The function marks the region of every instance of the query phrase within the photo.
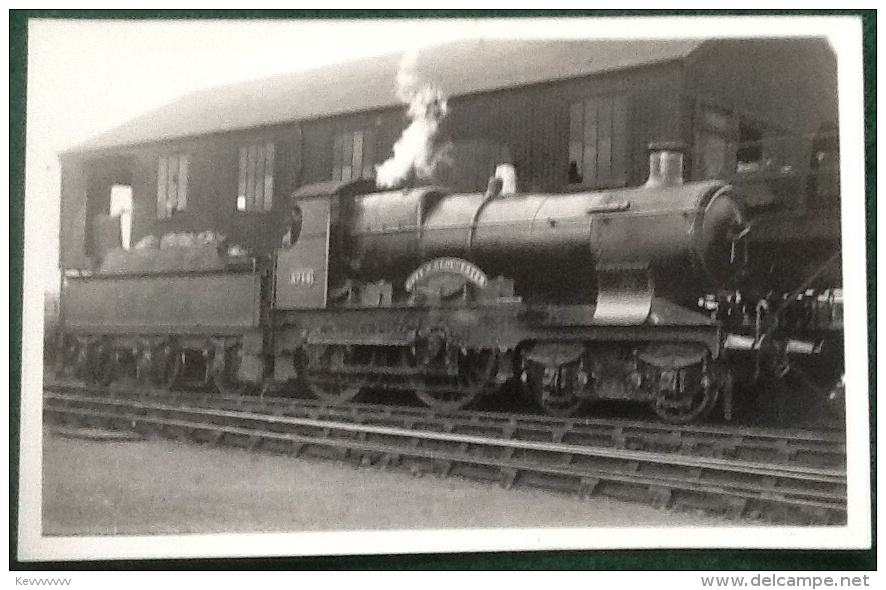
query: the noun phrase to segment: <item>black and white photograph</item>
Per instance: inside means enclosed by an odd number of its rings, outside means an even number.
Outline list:
[[[33,19],[28,22],[24,280],[18,556],[22,561],[378,554],[573,549],[728,548],[854,549],[871,547],[871,513],[861,23],[854,17],[747,17],[282,19]]]

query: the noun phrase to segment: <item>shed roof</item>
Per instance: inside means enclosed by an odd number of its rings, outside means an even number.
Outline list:
[[[178,138],[244,129],[389,107],[399,104],[395,82],[403,53],[385,55],[196,91],[120,125],[68,151],[72,153],[151,143]],[[424,48],[417,56],[416,71],[420,80],[433,83],[450,97],[580,76],[684,58],[702,44],[703,40],[474,40]]]

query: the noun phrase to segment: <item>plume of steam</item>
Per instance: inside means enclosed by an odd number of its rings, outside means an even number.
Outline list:
[[[404,103],[409,104],[417,90],[419,83],[416,70],[418,53],[414,51],[409,51],[404,54],[399,65],[396,79],[397,87],[397,96]]]
[[[382,188],[391,188],[413,177],[425,180],[432,177],[437,166],[448,158],[447,146],[437,146],[436,138],[440,124],[447,114],[447,100],[440,90],[429,84],[420,84],[416,71],[417,54],[410,52],[405,55],[400,64],[397,76],[397,97],[408,105],[407,112],[410,123],[393,146],[393,155],[376,169],[376,184]]]

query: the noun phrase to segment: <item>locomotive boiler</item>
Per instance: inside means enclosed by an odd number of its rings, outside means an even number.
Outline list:
[[[726,284],[744,267],[745,253],[742,240],[748,229],[732,188],[718,181],[683,184],[681,146],[659,142],[650,146],[650,178],[644,186],[626,189],[568,194],[510,194],[492,182],[486,193],[452,194],[433,187],[375,193],[354,197],[351,213],[342,221],[350,266],[360,278],[371,280],[383,277],[402,279],[420,264],[434,258],[453,257],[473,261],[486,272],[512,277],[525,298],[543,294],[550,300],[595,301],[600,280],[594,272],[644,267],[663,291],[671,296],[700,287]],[[554,270],[553,286],[541,280],[546,270]]]
[[[364,386],[414,391],[424,403],[444,410],[462,407],[514,379],[550,414],[569,414],[593,400],[616,399],[649,402],[661,418],[684,423],[706,414],[729,387],[729,377],[721,362],[723,337],[717,322],[682,305],[707,288],[727,285],[744,267],[748,225],[729,185],[715,181],[683,184],[681,147],[669,143],[650,146],[650,178],[643,187],[568,194],[517,194],[506,190],[493,178],[486,193],[452,194],[436,186],[367,193],[352,187],[304,187],[292,196],[301,223],[299,238],[276,254],[273,309],[275,379],[302,378],[315,396],[337,402],[353,399]]]

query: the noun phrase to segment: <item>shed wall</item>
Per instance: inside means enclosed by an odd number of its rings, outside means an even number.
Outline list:
[[[65,158],[61,160],[60,207],[60,225],[59,229],[60,243],[60,264],[62,268],[82,268],[86,266],[85,249],[85,244],[87,176],[82,161],[75,158]]]

